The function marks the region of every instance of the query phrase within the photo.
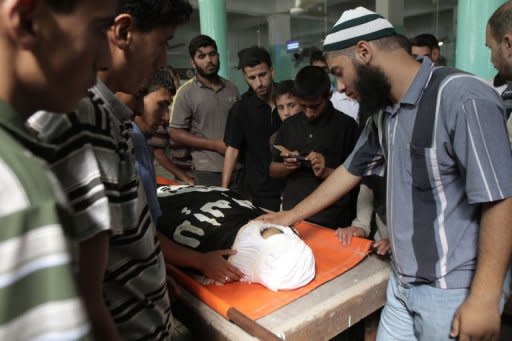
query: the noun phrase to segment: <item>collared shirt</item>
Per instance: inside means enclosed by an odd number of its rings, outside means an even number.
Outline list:
[[[292,151],[297,150],[302,156],[306,156],[311,152],[317,152],[323,155],[326,163],[326,167],[334,169],[343,163],[343,162],[352,151],[359,135],[359,129],[354,119],[334,109],[329,101],[325,112],[316,120],[312,122],[308,120],[303,112],[286,119],[278,132],[275,144],[282,145]],[[283,195],[283,208],[287,210],[292,208],[315,190],[323,181],[315,175],[310,165],[302,165],[301,167],[286,177]],[[308,219],[311,222],[325,226],[332,227],[349,226],[355,216],[357,191],[352,191],[336,202]],[[278,150],[272,150],[274,162],[284,162]]]
[[[0,102],[0,250],[1,257],[0,272],[0,340],[50,339],[58,335],[64,339],[75,340],[90,337],[88,319],[82,305],[71,264],[72,258],[65,234],[71,222],[63,220],[63,195],[56,179],[50,172],[45,162],[33,155],[29,149],[38,143],[24,126],[23,119],[7,104]]]
[[[197,78],[193,78],[181,86],[176,93],[172,107],[171,114],[170,127],[188,130],[191,134],[210,139],[218,139],[222,140],[224,136],[228,114],[232,106],[240,98],[239,93],[235,85],[228,80],[220,78],[222,86],[219,90],[214,90],[201,83]],[[224,158],[222,155],[214,151],[194,149],[191,152],[194,168],[199,171],[222,172],[223,168]]]
[[[277,110],[272,110],[270,106],[264,102],[252,91],[248,91],[243,95],[241,100],[234,105],[229,114],[224,140],[226,144],[239,150],[244,159],[245,173],[245,187],[250,195],[275,196],[279,196],[282,185],[279,180],[273,179],[269,176],[269,167],[271,160],[271,152],[269,142],[270,136],[280,128],[281,122]]]
[[[153,163],[153,154],[142,132],[135,122],[132,122],[132,126],[133,130],[132,135],[132,139],[134,147],[135,159],[135,168],[143,186],[154,223],[156,222],[159,216],[162,214],[156,192],[157,188],[155,171]]]
[[[470,286],[476,265],[480,216],[483,203],[497,201],[512,196],[512,158],[506,132],[503,106],[495,91],[482,80],[472,75],[458,73],[449,75],[440,83],[438,101],[421,101],[431,79],[434,68],[430,60],[426,58],[422,61],[421,67],[405,96],[395,106],[386,108],[383,115],[368,121],[354,151],[344,164],[348,171],[358,176],[387,173],[387,222],[391,233],[393,265],[402,283],[424,283],[443,288],[466,288]],[[422,110],[429,115],[418,118],[418,110]],[[423,128],[415,125],[417,119],[423,119]],[[423,139],[431,142],[426,144],[417,143]]]
[[[87,97],[80,102],[76,111],[68,115],[43,114],[39,119],[42,135],[49,143],[58,144],[62,159],[55,164],[69,165],[70,160],[81,166],[82,145],[87,144],[93,147],[95,164],[98,168],[91,172],[79,172],[82,180],[76,190],[67,192],[68,197],[79,194],[89,198],[87,213],[92,221],[101,228],[105,226],[112,229],[114,235],[110,238],[109,257],[104,282],[104,293],[108,307],[123,339],[139,339],[166,340],[170,339],[171,320],[170,303],[167,290],[165,263],[161,252],[144,191],[136,172],[132,139],[131,111],[117,99],[110,89],[99,80],[97,85],[90,89]],[[60,178],[70,177],[70,172],[83,169],[82,167],[61,167],[56,175]],[[105,188],[106,198],[98,197],[93,186],[101,182]],[[105,205],[109,218],[106,223],[96,216],[97,212],[103,212]]]

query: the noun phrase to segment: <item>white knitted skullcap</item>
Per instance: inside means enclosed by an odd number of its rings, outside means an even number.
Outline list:
[[[343,12],[340,18],[328,33],[324,41],[323,48],[324,52],[330,51],[341,50],[353,46],[362,40],[369,41],[396,34],[396,31],[389,21],[376,13],[369,10],[363,7],[357,7],[357,8]]]

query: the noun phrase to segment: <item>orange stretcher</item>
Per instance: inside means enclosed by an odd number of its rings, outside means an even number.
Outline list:
[[[351,269],[360,262],[368,255],[372,241],[354,237],[350,246],[341,246],[333,230],[306,222],[302,222],[295,225],[304,241],[310,246],[315,256],[316,268],[316,275],[313,281],[301,288],[295,290],[274,292],[259,284],[251,284],[240,282],[235,282],[223,285],[203,285],[191,276],[171,265],[167,264],[167,270],[171,273],[172,277],[194,295],[218,313],[229,319],[229,311],[235,309],[251,319],[256,320],[282,307],[304,295],[328,281]]]

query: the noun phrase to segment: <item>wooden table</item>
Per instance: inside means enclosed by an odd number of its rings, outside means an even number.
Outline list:
[[[326,283],[302,297],[280,309],[256,321],[285,340],[327,340],[347,329],[384,305],[387,282],[390,273],[389,264],[375,256],[370,256],[354,268],[334,279]],[[239,327],[224,318],[183,289],[178,308],[178,318],[188,326],[193,334],[206,340],[257,340]]]

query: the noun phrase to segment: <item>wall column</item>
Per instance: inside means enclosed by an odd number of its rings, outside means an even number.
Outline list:
[[[491,79],[497,72],[490,61],[490,51],[485,45],[485,36],[487,21],[495,10],[502,4],[506,2],[505,0],[459,0],[457,10],[457,29],[456,48],[455,52],[456,56],[456,67],[462,70],[473,73],[485,79]]]
[[[198,0],[201,33],[209,36],[215,40],[218,48],[220,66],[219,75],[227,79],[229,73],[228,56],[227,31],[227,25],[226,0]]]

